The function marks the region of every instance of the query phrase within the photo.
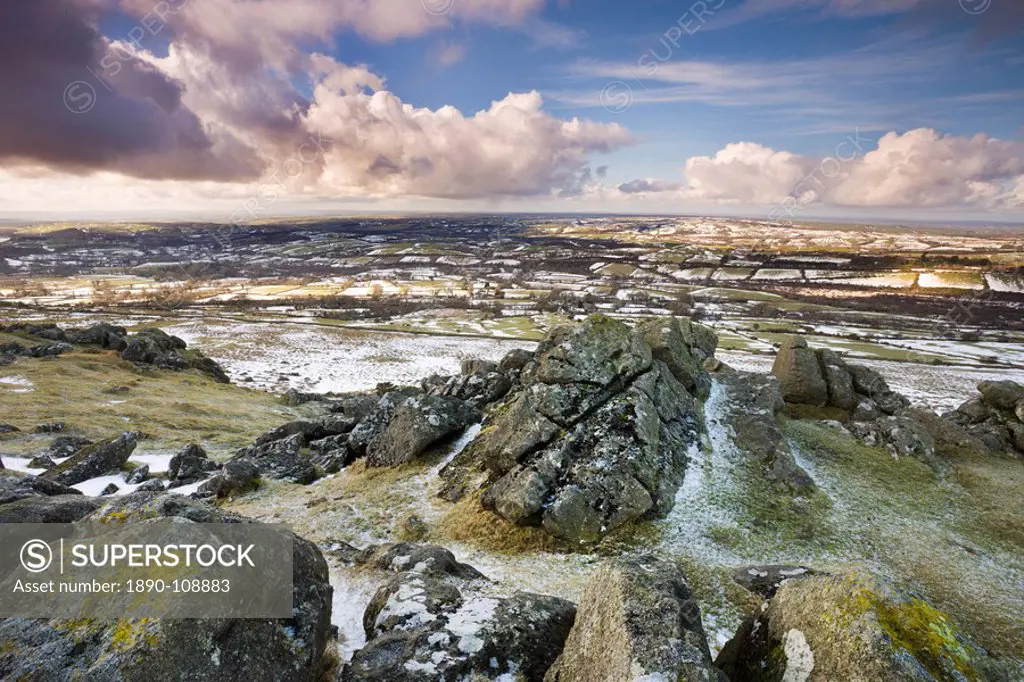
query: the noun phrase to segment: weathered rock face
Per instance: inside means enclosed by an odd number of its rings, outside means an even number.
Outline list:
[[[896,414],[900,409],[909,406],[909,401],[903,396],[891,390],[883,377],[876,371],[863,366],[850,364],[846,366],[852,377],[855,391],[866,400],[873,401],[883,413],[890,415]]]
[[[546,675],[545,682],[624,682],[632,680],[670,680],[682,682],[713,682],[721,679],[713,665],[702,624],[700,611],[680,570],[670,563],[647,557],[616,561],[598,570],[588,583],[578,608],[576,620],[560,657]]]
[[[473,595],[469,581],[484,579],[482,575],[470,566],[456,562],[450,552],[438,547],[401,544],[363,551],[357,560],[387,571],[400,571],[379,589],[364,612],[363,624],[369,643],[357,653],[341,675],[344,682],[432,682],[436,681],[517,679],[539,682],[559,653],[573,622],[576,606],[562,599],[520,592],[504,599]]]
[[[825,406],[829,399],[829,389],[816,353],[808,347],[805,340],[797,336],[791,336],[783,340],[771,372],[779,378],[784,399],[788,402],[820,406]]]
[[[67,458],[71,456],[84,447],[92,444],[92,441],[86,438],[75,436],[57,436],[51,443],[46,453],[53,459]]]
[[[942,461],[936,457],[936,444],[929,431],[921,422],[906,416],[884,417],[871,422],[853,422],[849,424],[849,431],[870,446],[885,446],[895,458],[910,457],[920,460],[937,469],[942,469]]]
[[[851,576],[814,576],[784,583],[766,607],[746,623],[722,651],[716,662],[731,682],[815,682],[852,681],[935,682],[939,680],[990,679],[980,671],[992,663],[963,639],[944,615],[921,600]]]
[[[458,562],[450,551],[440,546],[408,543],[404,542],[368,548],[356,557],[357,563],[371,565],[379,570],[398,572],[410,571],[426,575],[445,575],[464,580],[486,580],[485,576],[470,565]]]
[[[1024,386],[1012,381],[984,381],[979,383],[978,388],[984,403],[996,409],[1007,410],[1014,410],[1017,404],[1024,399]]]
[[[81,449],[74,455],[57,466],[44,473],[42,477],[67,486],[71,486],[96,477],[119,471],[128,460],[135,448],[140,437],[138,433],[130,432],[113,439],[97,443]]]
[[[19,357],[42,358],[52,358],[73,350],[73,346],[67,343],[61,342],[40,344],[28,347],[16,342],[0,345],[0,366],[12,363]]]
[[[133,362],[153,365],[161,368],[175,370],[195,369],[207,374],[219,383],[229,383],[229,379],[224,371],[216,362],[197,351],[187,349],[187,344],[182,339],[168,334],[159,329],[148,329],[127,338],[126,346],[120,354],[123,359]]]
[[[150,466],[147,464],[141,464],[125,474],[123,477],[126,484],[141,484],[148,479],[150,471]]]
[[[41,455],[33,458],[29,461],[27,467],[35,469],[49,469],[55,467],[56,463],[47,455]]]
[[[416,396],[406,400],[396,408],[386,427],[367,447],[367,464],[372,467],[395,466],[411,461],[416,458],[432,445],[462,431],[471,424],[480,420],[483,416],[465,401],[437,396]]]
[[[72,494],[62,494],[51,496],[36,496],[24,497],[12,502],[0,505],[0,523],[70,523],[78,521],[98,508],[102,503],[100,499]]]
[[[399,407],[408,399],[422,394],[421,390],[414,388],[402,388],[385,392],[371,411],[362,418],[349,434],[348,444],[355,456],[360,457],[366,454],[367,446],[383,433],[391,419]]]
[[[706,400],[710,392],[711,380],[703,365],[705,359],[713,354],[717,344],[717,337],[695,329],[711,331],[686,319],[685,326],[676,318],[662,318],[648,321],[640,326],[639,330],[645,341],[650,346],[654,358],[667,366],[672,374],[688,392],[702,400]]]
[[[0,474],[0,523],[52,523],[76,521],[90,513],[100,505],[100,501],[83,496],[79,491],[39,477],[12,472]]]
[[[324,438],[310,443],[310,449],[316,453],[311,456],[311,463],[320,468],[327,474],[334,474],[354,461],[354,455],[348,445],[348,434],[341,434]]]
[[[116,326],[105,323],[100,323],[81,330],[68,330],[67,335],[67,340],[74,344],[85,345],[97,345],[103,348],[122,351],[127,347],[127,330],[123,327]]]
[[[217,470],[221,467],[215,462],[209,459],[207,452],[198,444],[191,443],[187,445],[170,460],[168,467],[168,478],[171,483],[172,487],[180,486],[196,482],[207,476],[209,472]]]
[[[77,627],[67,621],[15,619],[0,620],[0,641],[5,643],[0,655],[0,679],[66,680],[84,679],[120,682],[187,679],[196,681],[251,680],[271,682],[279,680],[318,681],[330,628],[331,598],[327,564],[315,545],[295,535],[293,547],[293,617],[287,620],[158,619],[150,620],[90,621]],[[98,520],[113,512],[121,512],[130,522],[157,517],[179,518],[202,523],[251,522],[245,518],[226,514],[207,504],[172,495],[138,493],[113,500],[84,520]]]
[[[28,497],[64,495],[81,495],[80,491],[43,478],[16,472],[9,472],[0,475],[0,504],[4,504]]]
[[[914,420],[926,430],[934,445],[935,455],[945,459],[966,455],[983,455],[991,453],[988,447],[983,442],[969,433],[966,429],[951,420],[943,418],[928,410],[920,408],[906,408],[898,414],[903,417]]]
[[[242,494],[254,490],[259,486],[260,478],[260,471],[256,464],[246,458],[232,459],[225,463],[220,473],[205,482],[199,487],[198,492],[203,495],[208,494],[220,498]]]
[[[304,437],[300,432],[286,438],[241,449],[233,456],[232,460],[245,460],[256,466],[262,475],[270,478],[288,481],[305,485],[317,480],[318,474],[308,455],[302,452]]]
[[[781,382],[783,396],[786,402],[824,407],[828,406],[851,412],[854,421],[869,421],[884,415],[894,415],[909,405],[909,401],[903,396],[891,390],[884,378],[876,371],[867,367],[848,363],[834,351],[827,349],[810,349],[803,337],[789,336],[784,341],[778,353],[772,372]]]
[[[982,443],[992,452],[1004,452],[1024,456],[1024,386],[1012,381],[1001,381],[997,382],[982,382],[977,386],[981,396],[967,401],[955,411],[942,416]]]
[[[429,394],[455,398],[466,402],[475,407],[479,408],[498,401],[512,389],[522,365],[515,367],[518,360],[514,359],[503,365],[474,358],[463,360],[460,376],[450,377],[435,375],[424,380],[422,388]],[[531,357],[527,351],[522,351]]]
[[[691,346],[678,342],[681,333],[673,320],[660,323],[666,328],[649,332],[659,339],[675,339],[660,344],[658,353],[673,363],[681,377],[655,356],[641,331],[601,316],[593,316],[577,327],[554,329],[519,375],[523,387],[489,417],[479,437],[444,472],[452,480],[475,467],[489,472],[491,482],[483,497],[484,505],[516,525],[541,525],[553,535],[575,542],[593,541],[620,526],[640,518],[661,516],[670,511],[686,470],[688,448],[696,446],[704,429],[700,405],[681,382],[710,383],[706,375],[694,379]]]
[[[726,394],[726,414],[727,426],[733,431],[735,445],[750,461],[757,465],[769,480],[797,491],[809,490],[815,487],[812,479],[796,462],[789,443],[779,427],[776,416],[784,407],[780,384],[775,376],[736,371],[722,364],[715,375]]]

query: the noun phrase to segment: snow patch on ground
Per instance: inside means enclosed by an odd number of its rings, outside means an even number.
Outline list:
[[[34,391],[34,383],[30,380],[22,376],[12,375],[13,376],[0,377],[0,389],[13,393],[24,393]]]
[[[338,647],[342,660],[349,661],[357,650],[365,646],[366,640],[362,619],[365,610],[380,584],[380,578],[371,578],[360,574],[354,570],[343,567],[331,567],[330,582],[333,588],[332,609],[332,624],[338,627],[339,632]]]

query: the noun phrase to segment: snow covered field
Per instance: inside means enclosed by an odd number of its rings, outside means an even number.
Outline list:
[[[528,341],[456,337],[355,330],[338,327],[306,325],[286,322],[275,324],[245,323],[209,323],[196,321],[165,327],[166,331],[182,338],[222,364],[233,381],[256,388],[277,391],[291,389],[316,392],[346,392],[373,389],[377,383],[414,384],[433,373],[457,374],[462,358],[478,357],[496,361],[515,348],[534,348],[535,344]]]

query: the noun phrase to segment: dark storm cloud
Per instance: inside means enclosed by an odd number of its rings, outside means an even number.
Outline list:
[[[1,0],[0,5],[0,164],[44,165],[71,172],[110,170],[145,178],[230,180],[256,178],[264,167],[255,153],[228,133],[207,131],[194,113],[182,105],[182,86],[134,55],[130,49],[108,43],[94,28],[98,3],[85,0]]]

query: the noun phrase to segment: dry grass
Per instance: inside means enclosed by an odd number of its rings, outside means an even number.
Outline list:
[[[202,442],[220,450],[247,445],[256,435],[300,415],[302,408],[288,408],[272,395],[232,385],[218,384],[197,371],[177,372],[153,369],[140,369],[109,351],[77,350],[53,359],[22,358],[0,370],[3,375],[22,377],[32,383],[33,391],[21,393],[0,389],[0,411],[4,421],[30,433],[37,423],[65,422],[77,432],[94,439],[106,437],[129,430],[142,431],[153,441],[171,446],[190,441]],[[4,445],[17,447],[17,439],[10,440]]]
[[[433,541],[452,541],[477,547],[489,551],[514,553],[567,551],[566,545],[540,528],[516,526],[483,508],[480,500],[481,494],[477,492],[466,496],[452,507],[439,521],[431,531],[430,536]]]

